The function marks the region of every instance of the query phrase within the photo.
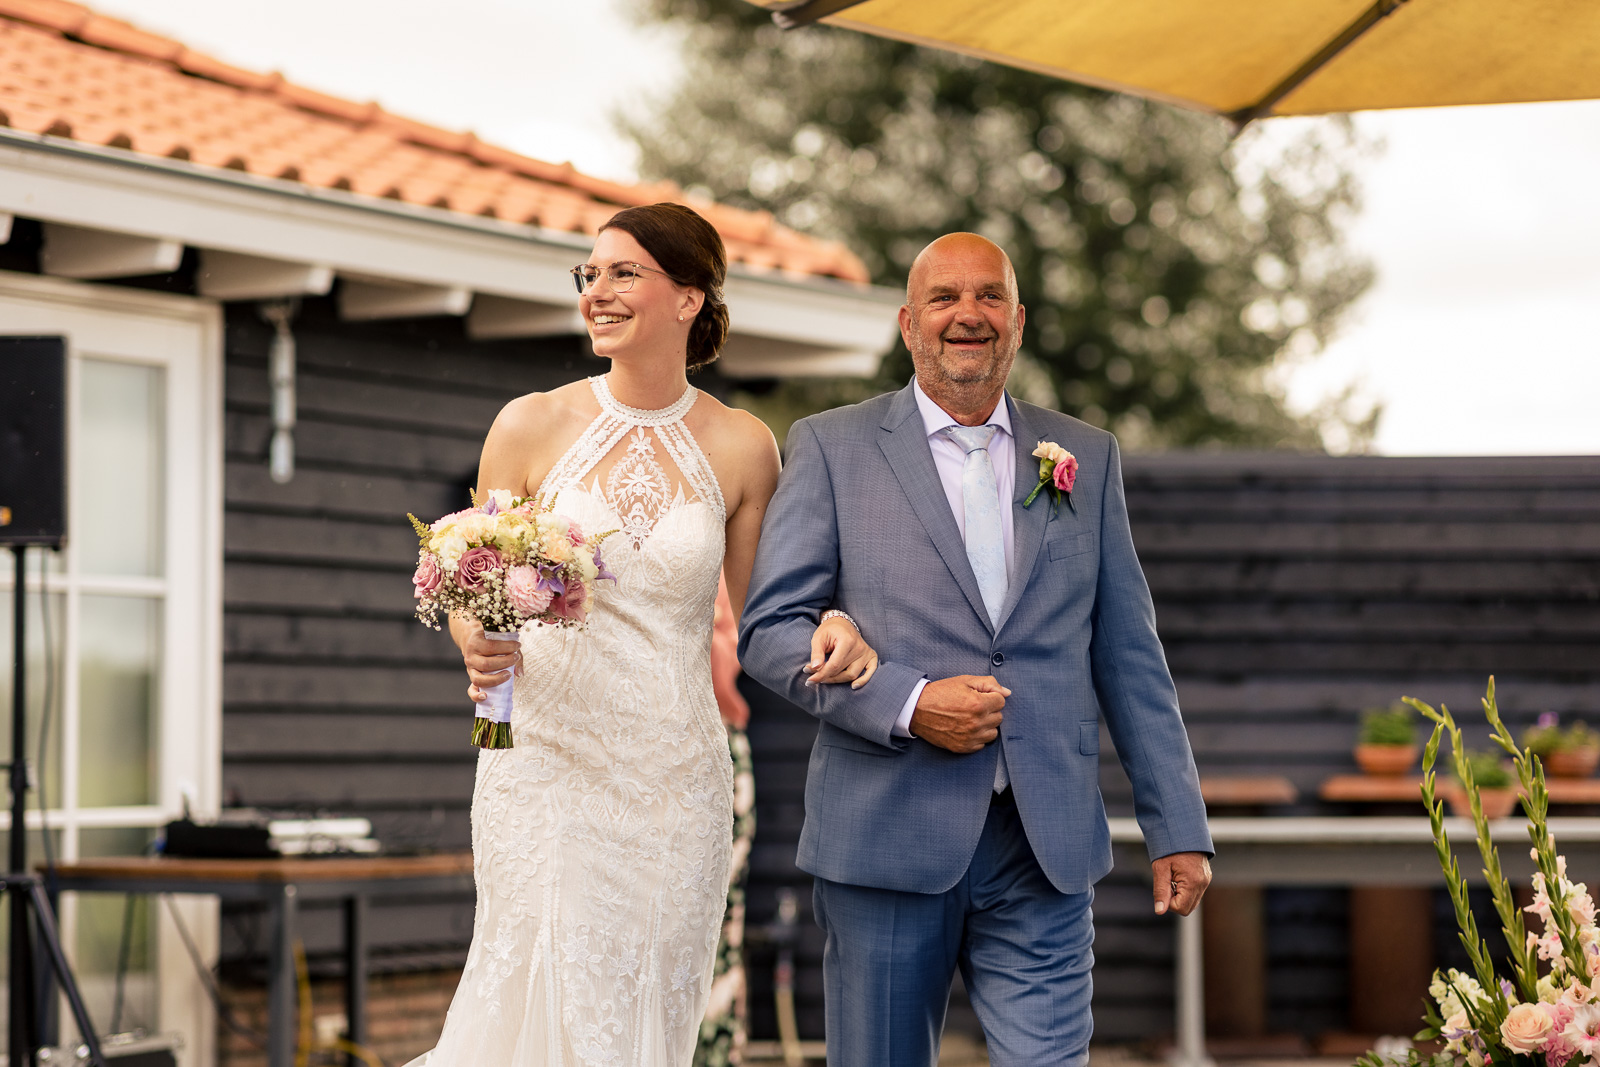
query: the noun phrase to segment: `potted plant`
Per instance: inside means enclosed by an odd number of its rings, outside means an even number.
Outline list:
[[[1406,774],[1417,760],[1416,726],[1413,712],[1407,705],[1399,703],[1387,707],[1373,708],[1363,711],[1359,740],[1354,752],[1355,759],[1365,774],[1376,776],[1397,776]]]
[[[1566,728],[1561,727],[1557,713],[1547,712],[1540,715],[1536,724],[1523,734],[1522,745],[1526,750],[1537,756],[1550,776],[1560,778],[1587,778],[1593,775],[1600,760],[1600,736],[1579,721]]]
[[[1465,751],[1465,761],[1472,771],[1471,780],[1476,784],[1485,818],[1494,819],[1508,816],[1516,804],[1517,791],[1513,786],[1512,775],[1497,750]],[[1447,794],[1453,811],[1459,817],[1472,817],[1467,781],[1458,772],[1454,783],[1455,788]]]

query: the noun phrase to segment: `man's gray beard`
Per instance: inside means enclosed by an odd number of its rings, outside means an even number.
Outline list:
[[[1015,351],[1011,353],[1009,361],[997,347],[995,361],[987,371],[974,376],[957,376],[946,367],[942,359],[944,338],[941,340],[939,349],[929,356],[921,344],[912,354],[914,367],[923,362],[939,375],[939,379],[954,386],[969,387],[1004,382],[1009,372],[1009,363],[1015,360]],[[993,372],[1003,365],[1007,365],[1007,373],[998,375]],[[919,370],[918,375],[924,378],[928,377]]]

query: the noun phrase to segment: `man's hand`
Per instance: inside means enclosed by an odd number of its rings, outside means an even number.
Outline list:
[[[1197,907],[1212,878],[1209,860],[1205,853],[1185,852],[1164,856],[1153,861],[1154,895],[1154,910],[1157,915],[1162,915],[1171,909],[1186,917]]]
[[[993,677],[964,675],[929,682],[920,694],[909,725],[912,735],[944,749],[960,754],[974,753],[996,740],[1002,719],[1001,710],[1011,691],[998,683]]]

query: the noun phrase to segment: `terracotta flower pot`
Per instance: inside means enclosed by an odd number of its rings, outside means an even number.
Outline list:
[[[1517,806],[1519,791],[1514,787],[1494,788],[1483,788],[1479,790],[1484,815],[1488,819],[1497,819],[1509,816]],[[1447,793],[1447,799],[1454,815],[1470,819],[1472,815],[1470,803],[1464,790],[1459,783],[1452,782]]]
[[[1548,775],[1555,778],[1580,779],[1591,777],[1600,763],[1600,749],[1592,747],[1553,752],[1539,758]]]
[[[1407,774],[1416,762],[1419,750],[1416,744],[1403,746],[1368,744],[1358,744],[1354,750],[1355,759],[1364,773],[1371,776],[1394,777]]]

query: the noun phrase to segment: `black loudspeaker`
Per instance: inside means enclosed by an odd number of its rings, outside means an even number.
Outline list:
[[[65,377],[66,345],[63,337],[0,337],[0,545],[62,545],[66,528]]]

